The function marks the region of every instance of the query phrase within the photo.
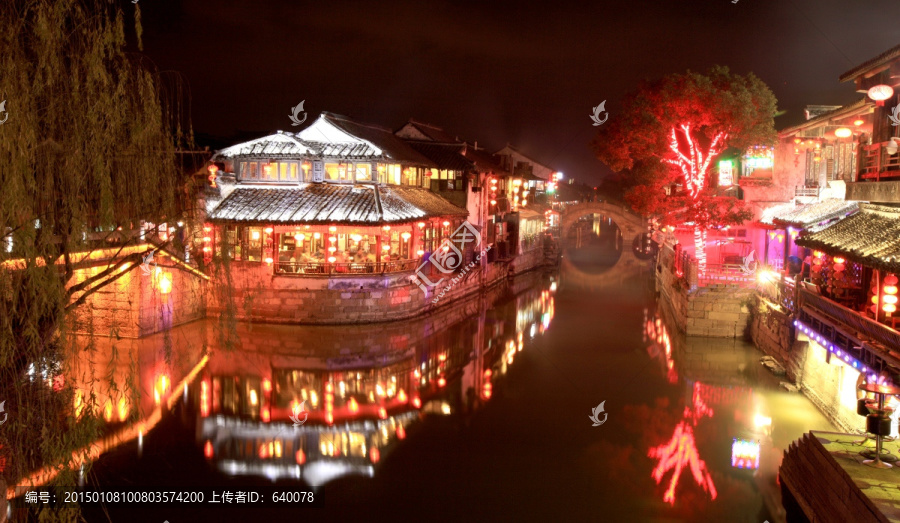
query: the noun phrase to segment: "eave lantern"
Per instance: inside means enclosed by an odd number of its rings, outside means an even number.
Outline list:
[[[877,106],[884,106],[884,101],[890,98],[894,95],[894,91],[892,87],[884,84],[880,84],[872,87],[868,90],[867,94],[869,98],[875,101]]]
[[[884,285],[882,289],[882,310],[886,313],[887,317],[890,317],[892,313],[896,312],[898,299],[897,294],[898,290],[897,286],[898,282],[898,277],[893,274],[888,274],[883,281]]]
[[[846,138],[851,137],[853,133],[851,129],[846,127],[840,127],[834,131],[834,135],[838,138]]]

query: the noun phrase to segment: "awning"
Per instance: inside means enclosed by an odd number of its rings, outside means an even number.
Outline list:
[[[776,226],[789,226],[801,229],[818,226],[822,226],[834,220],[843,218],[858,211],[858,202],[835,199],[828,199],[798,207],[789,211],[776,214],[771,219]]]
[[[820,230],[803,234],[795,241],[798,245],[822,251],[833,256],[841,256],[866,266],[895,273],[900,272],[900,209],[867,203],[859,203],[859,212]]]
[[[427,189],[411,186],[323,183],[301,183],[299,187],[282,188],[262,187],[240,187],[233,190],[209,215],[208,219],[213,222],[227,222],[251,224],[375,224],[401,223],[436,217],[468,217],[468,211],[453,204]]]

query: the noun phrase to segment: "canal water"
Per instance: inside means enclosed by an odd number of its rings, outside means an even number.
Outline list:
[[[85,505],[87,521],[297,521],[323,518],[404,521],[729,521],[755,523],[782,521],[776,471],[784,449],[807,430],[834,428],[801,394],[788,392],[759,363],[760,352],[741,340],[684,339],[669,321],[666,308],[656,300],[651,261],[602,287],[572,284],[563,272],[531,272],[433,315],[406,322],[360,326],[308,326],[240,325],[235,349],[220,348],[221,332],[214,321],[196,322],[134,345],[144,394],[136,402],[147,412],[171,394],[171,409],[132,440],[104,454],[87,473],[86,483],[97,486],[278,486],[289,490],[313,487],[319,507],[292,506],[278,510],[160,505],[136,510],[126,505]],[[568,251],[588,274],[619,270],[613,256],[592,257]],[[95,366],[106,349],[101,346],[93,356]],[[115,422],[115,398],[110,398],[111,422]],[[212,349],[207,361],[201,356],[203,346]],[[602,240],[621,249],[621,241]]]

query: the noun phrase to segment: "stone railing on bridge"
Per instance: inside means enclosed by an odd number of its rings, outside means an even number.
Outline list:
[[[798,294],[799,298],[798,319],[828,339],[825,344],[831,343],[871,368],[880,371],[890,367],[900,370],[900,333],[857,312],[824,297],[801,288]]]

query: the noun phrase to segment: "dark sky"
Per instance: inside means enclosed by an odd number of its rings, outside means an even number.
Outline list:
[[[527,3],[439,1],[364,1],[360,2],[275,0],[139,0],[143,15],[145,52],[161,70],[179,70],[190,85],[194,131],[227,138],[238,131],[298,130],[288,120],[289,109],[304,99],[310,122],[320,111],[331,111],[395,129],[411,118],[438,125],[452,134],[495,150],[509,142],[577,180],[594,181],[609,172],[591,153],[587,145],[595,130],[588,115],[602,100],[614,119],[620,98],[642,79],[722,64],[739,73],[754,72],[770,86],[786,114],[775,120],[779,129],[801,121],[805,104],[846,104],[859,98],[850,83],[838,84],[838,75],[900,42],[900,0],[643,0]]]

